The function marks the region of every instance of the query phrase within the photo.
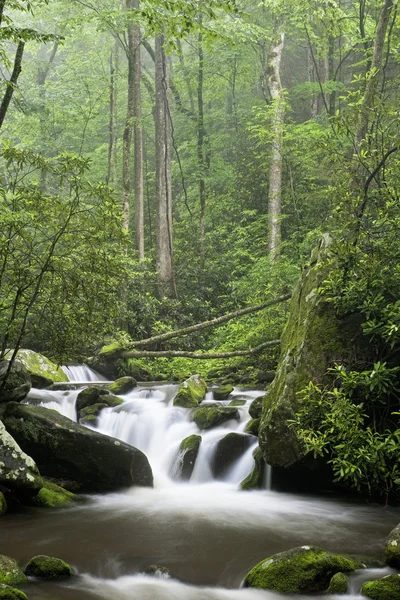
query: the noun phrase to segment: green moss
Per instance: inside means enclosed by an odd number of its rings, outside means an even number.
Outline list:
[[[44,555],[39,555],[32,558],[28,563],[24,570],[25,574],[28,576],[33,576],[42,579],[51,580],[55,580],[68,578],[75,574],[70,565],[61,559]]]
[[[394,574],[377,580],[368,582],[363,585],[361,592],[363,595],[374,600],[400,600],[400,574]]]
[[[194,434],[190,436],[189,436],[182,441],[179,448],[179,452],[184,453],[190,452],[191,451],[196,450],[198,451],[199,446],[202,440],[201,436],[199,436]]]
[[[18,584],[25,583],[27,579],[23,572],[20,569],[16,561],[13,559],[3,555],[0,555],[0,583],[13,586]]]
[[[245,433],[247,433],[251,434],[255,436],[258,436],[260,423],[260,418],[256,418],[258,419],[251,419],[247,424],[245,429]]]
[[[230,402],[228,406],[233,407],[238,407],[243,406],[246,404],[246,400],[235,399],[231,401]]]
[[[203,407],[202,407],[195,412],[193,416],[193,421],[195,422],[199,429],[204,430],[215,427],[231,419],[239,419],[239,415],[238,410],[234,407],[226,407],[219,405],[209,404]]]
[[[242,481],[240,485],[240,489],[244,491],[249,491],[257,489],[262,489],[264,482],[264,476],[266,465],[264,461],[263,454],[260,448],[258,447],[253,454],[255,462],[254,468],[250,474]]]
[[[202,437],[197,435],[190,435],[181,442],[179,449],[178,462],[177,475],[184,480],[189,480],[192,474],[202,439]]]
[[[26,349],[20,349],[17,354],[17,359],[22,362],[30,374],[32,379],[32,386],[40,388],[59,382],[68,382],[68,378],[62,369],[51,361],[46,357],[34,351]]]
[[[108,386],[108,390],[113,394],[117,395],[119,394],[123,395],[128,393],[134,389],[137,385],[136,380],[132,377],[121,377],[114,382]]]
[[[0,600],[28,600],[28,599],[27,595],[19,590],[9,586],[8,585],[0,584]]]
[[[0,515],[5,514],[7,511],[7,503],[3,493],[1,491],[0,494]]]
[[[45,485],[33,500],[36,505],[41,507],[52,508],[69,505],[78,498],[76,495],[55,484],[45,480]]]
[[[400,569],[400,525],[399,525],[391,531],[386,542],[385,549],[385,553],[386,563],[390,566],[395,568]]]
[[[174,406],[177,406],[187,408],[192,408],[197,406],[204,398],[207,391],[207,387],[205,381],[198,375],[194,375],[182,383],[178,392],[174,399]]]
[[[116,341],[102,347],[99,353],[100,356],[118,355],[122,353],[126,349],[125,345],[121,342]]]
[[[227,383],[218,387],[218,388],[213,390],[213,398],[216,400],[222,401],[223,400],[227,400],[229,396],[232,392],[234,388],[231,384]]]
[[[338,595],[346,594],[348,589],[348,584],[347,577],[343,573],[339,572],[334,575],[331,580],[328,589],[328,593]]]
[[[267,558],[254,567],[247,575],[245,581],[245,586],[272,590],[282,593],[304,594],[323,591],[327,589],[332,578],[338,572],[350,572],[361,567],[359,563],[345,557],[329,553],[317,547],[304,546],[289,551],[280,553]]]
[[[252,418],[256,419],[261,417],[264,398],[264,396],[260,396],[256,398],[255,398],[250,405],[249,409],[249,413]]]

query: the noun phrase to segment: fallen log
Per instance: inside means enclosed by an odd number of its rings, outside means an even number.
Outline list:
[[[172,351],[174,350],[166,351],[129,351],[123,352],[122,356],[125,358],[167,358],[182,357],[196,359],[222,359],[240,356],[246,356],[258,353],[260,351],[266,348],[276,346],[280,344],[280,339],[272,340],[265,342],[254,348],[247,350],[240,350],[228,352],[218,352],[204,353],[185,351]]]

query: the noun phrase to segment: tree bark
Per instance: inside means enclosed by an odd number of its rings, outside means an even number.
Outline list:
[[[0,107],[0,128],[2,127],[4,120],[12,98],[19,76],[22,70],[22,61],[25,45],[24,41],[20,40],[18,44],[14,61],[13,69],[10,80],[7,83],[7,87],[2,100]]]
[[[143,138],[142,117],[141,94],[141,34],[140,27],[135,24],[133,32],[133,39],[135,51],[134,58],[134,166],[135,206],[135,227],[136,247],[140,261],[145,258],[144,239],[144,182],[143,159]],[[134,1],[137,9],[140,5],[140,0]]]
[[[197,150],[198,158],[199,180],[200,219],[199,227],[200,241],[200,268],[205,269],[205,224],[206,202],[205,172],[207,167],[206,163],[205,150],[204,106],[203,96],[204,80],[204,62],[203,39],[201,32],[198,35],[198,53],[199,57],[198,64],[198,87],[197,91],[198,103],[198,137]]]
[[[202,353],[186,351],[130,351],[123,353],[123,358],[157,358],[164,357],[168,358],[179,357],[183,357],[195,359],[221,359],[240,356],[246,356],[254,354],[266,348],[276,346],[280,344],[280,339],[275,340],[271,340],[263,343],[258,346],[248,350],[239,350],[228,352],[220,352]]]
[[[109,185],[111,177],[113,163],[114,151],[116,141],[115,128],[115,94],[116,96],[115,87],[115,49],[112,49],[110,55],[110,76],[109,99],[109,134],[108,157],[107,163],[106,184]]]
[[[268,206],[269,224],[268,247],[271,258],[275,260],[279,258],[281,237],[281,203],[282,171],[283,129],[285,113],[284,102],[284,97],[280,74],[282,58],[284,46],[285,35],[281,24],[276,35],[276,40],[272,48],[271,57],[269,62],[268,85],[273,104],[273,113],[271,126],[272,134],[272,142],[271,161],[269,171],[269,185]]]
[[[135,50],[134,25],[128,22],[127,29],[127,43],[126,50],[128,65],[128,86],[127,109],[123,138],[122,177],[123,193],[123,227],[128,231],[130,227],[131,175],[131,150],[135,105],[134,95],[135,69]],[[129,11],[134,9],[135,0],[125,0],[125,9]]]
[[[173,267],[172,207],[171,162],[171,128],[168,99],[169,77],[169,65],[164,49],[165,40],[163,35],[158,35],[155,41],[155,124],[156,146],[156,183],[157,217],[156,248],[157,252],[157,271],[159,292],[160,296],[172,297],[177,295]]]

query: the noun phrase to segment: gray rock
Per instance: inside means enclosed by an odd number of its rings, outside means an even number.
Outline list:
[[[20,490],[26,490],[32,492],[38,491],[43,485],[43,482],[37,467],[33,459],[22,451],[20,447],[13,437],[6,431],[4,424],[0,420],[0,484],[6,488]]]
[[[0,403],[3,403],[13,401],[19,402],[26,398],[32,386],[30,374],[22,362],[15,360],[12,365],[11,369],[3,388],[2,385],[8,370],[10,361],[6,360],[0,362]]]

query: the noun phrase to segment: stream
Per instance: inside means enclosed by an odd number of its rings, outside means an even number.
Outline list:
[[[239,587],[250,568],[269,555],[301,545],[317,545],[330,551],[365,555],[374,558],[382,558],[385,538],[400,520],[400,510],[344,500],[280,493],[267,489],[250,492],[238,491],[238,485],[252,471],[255,442],[220,480],[213,479],[211,464],[217,442],[229,432],[243,432],[249,419],[248,407],[261,392],[235,389],[232,396],[247,403],[239,407],[240,421],[233,420],[207,432],[200,432],[190,418],[191,410],[171,406],[178,389],[176,385],[144,384],[123,397],[124,405],[103,410],[94,429],[136,446],[147,455],[154,473],[154,488],[131,488],[118,493],[88,496],[86,503],[65,509],[52,511],[37,508],[1,517],[1,552],[16,559],[22,564],[37,553],[57,556],[69,562],[80,575],[67,583],[30,583],[23,588],[31,600],[231,600],[276,600],[289,597],[275,593]],[[202,435],[203,439],[191,481],[185,484],[173,478],[180,441],[194,433]],[[75,403],[79,390],[69,391],[32,390],[26,401],[54,409],[76,421]],[[387,568],[355,572],[351,579],[351,588],[346,600],[362,599],[359,593],[362,582],[394,572]],[[87,367],[71,367],[66,371],[71,381],[89,382],[102,379]],[[140,573],[154,563],[168,568],[173,576],[168,579],[161,571],[152,576]],[[326,600],[343,597],[318,594],[312,598]],[[204,402],[213,401],[210,392]]]

